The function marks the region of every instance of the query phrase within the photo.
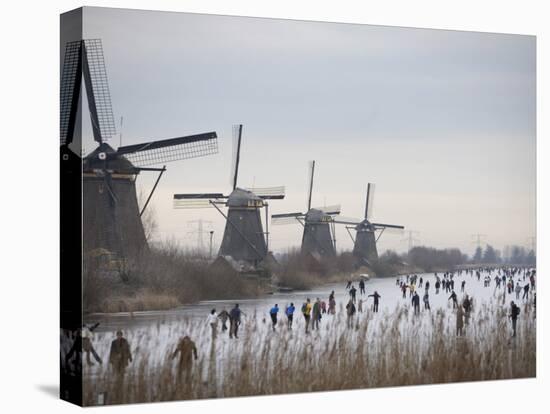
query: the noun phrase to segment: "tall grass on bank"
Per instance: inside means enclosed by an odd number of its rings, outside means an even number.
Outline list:
[[[356,269],[356,260],[350,252],[344,252],[334,257],[323,257],[318,260],[309,255],[301,253],[299,249],[291,249],[281,256],[273,278],[273,282],[278,285],[299,290],[307,290],[319,285],[329,283],[343,282],[349,280],[350,276]]]
[[[297,314],[294,330],[288,331],[282,320],[275,333],[262,316],[251,315],[244,320],[239,340],[230,340],[225,333],[213,341],[203,320],[187,320],[171,323],[159,322],[155,328],[126,332],[135,358],[122,382],[116,381],[107,366],[89,368],[84,366],[84,400],[86,405],[96,405],[99,393],[105,393],[109,404],[274,394],[409,385],[532,377],[536,375],[536,325],[530,305],[526,305],[518,321],[518,336],[512,339],[506,309],[494,302],[481,305],[473,314],[463,336],[456,337],[456,316],[451,307],[414,316],[409,307],[397,306],[393,312],[374,314],[370,312],[357,315],[351,328],[347,328],[345,313],[341,305],[337,315],[323,317],[320,330],[305,336],[303,319]],[[197,343],[200,358],[195,362],[189,384],[176,384],[176,362],[168,359],[180,336],[188,335]],[[97,352],[107,355],[112,334],[102,334],[95,340]]]
[[[129,260],[128,271],[124,278],[104,275],[94,266],[85,266],[83,297],[85,312],[123,312],[170,309],[182,304],[193,303],[205,299],[209,300],[254,297],[262,292],[260,284],[256,281],[245,279],[236,272],[213,268],[207,260],[193,255],[174,244],[166,243],[147,252],[140,257]]]
[[[102,300],[99,307],[100,311],[106,313],[133,312],[145,311],[153,309],[156,310],[167,310],[175,308],[182,304],[175,295],[167,293],[155,293],[145,289],[138,291],[131,295],[125,296],[110,296]]]

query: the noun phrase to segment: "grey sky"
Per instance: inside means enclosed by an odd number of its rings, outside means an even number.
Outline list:
[[[188,245],[194,244],[185,221],[201,218],[212,220],[217,242],[221,240],[224,221],[217,212],[208,210],[172,210],[173,192],[228,191],[231,156],[231,125],[244,123],[240,186],[286,185],[287,199],[270,203],[272,213],[305,209],[307,160],[318,160],[313,205],[341,204],[344,216],[361,217],[367,181],[376,183],[373,219],[420,231],[421,243],[438,247],[457,247],[472,252],[471,233],[487,234],[489,242],[499,248],[511,243],[524,244],[535,234],[535,37],[526,36],[248,18],[93,8],[84,9],[84,38],[102,38],[115,116],[124,116],[123,144],[217,130],[220,143],[220,155],[169,164],[153,203],[162,239],[173,237]],[[281,250],[300,244],[301,228],[297,225],[271,227],[271,248]],[[405,250],[404,234],[383,234],[379,247]],[[351,248],[351,242],[344,229],[337,230],[337,248]],[[148,192],[155,176],[142,173],[138,180],[139,187]],[[89,131],[89,120],[84,117],[84,131]],[[93,150],[93,142],[87,139],[85,146]],[[110,141],[116,147],[119,138]]]

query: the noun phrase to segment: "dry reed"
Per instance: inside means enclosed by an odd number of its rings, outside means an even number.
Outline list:
[[[225,336],[212,340],[204,321],[184,320],[170,324],[159,322],[154,330],[140,330],[128,333],[135,358],[123,381],[117,381],[106,366],[94,372],[84,370],[84,400],[86,405],[96,405],[99,393],[106,393],[108,404],[131,403],[322,391],[365,388],[534,377],[536,373],[536,325],[530,305],[526,305],[518,321],[518,336],[510,339],[510,327],[505,310],[497,303],[481,305],[472,316],[463,336],[457,337],[455,329],[456,317],[453,309],[439,309],[416,316],[407,308],[399,305],[392,313],[358,314],[351,329],[346,327],[345,313],[341,307],[336,316],[324,316],[320,330],[305,336],[303,321],[297,314],[295,327],[291,332],[281,325],[275,332],[258,315],[252,315],[243,322],[241,338],[231,341]],[[197,342],[200,357],[193,367],[189,383],[181,384],[176,382],[176,362],[167,358],[183,332]],[[110,338],[103,336],[96,339],[99,348],[106,352]]]

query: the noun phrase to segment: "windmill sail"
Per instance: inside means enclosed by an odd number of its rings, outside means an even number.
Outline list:
[[[173,199],[173,209],[194,209],[213,208],[212,203],[207,199]]]
[[[304,219],[305,215],[305,214],[300,212],[296,212],[294,213],[289,213],[275,214],[271,215],[271,221],[272,225],[281,225],[294,224],[301,221],[298,220]]]
[[[227,198],[227,196],[226,196],[221,193],[189,193],[187,194],[174,194],[173,198],[175,199],[173,200],[195,199],[220,199]]]
[[[261,262],[268,254],[268,244],[267,220],[266,229],[264,233],[260,212],[262,208],[266,209],[266,218],[268,205],[265,200],[284,198],[285,190],[284,186],[276,187],[266,187],[245,189],[237,187],[243,125],[237,125],[232,128],[234,141],[231,174],[231,180],[232,192],[227,196],[220,193],[175,194],[173,202],[174,208],[198,208],[215,207],[225,220],[225,227],[219,252],[219,256],[228,256],[237,261],[242,261],[255,266]],[[221,204],[225,205],[228,209],[226,214],[220,208]]]
[[[405,227],[401,225],[395,225],[379,223],[371,223],[375,228],[380,229],[384,228],[397,229],[404,229]]]
[[[356,237],[354,243],[353,253],[358,259],[361,264],[372,264],[372,262],[378,260],[378,255],[376,243],[378,239],[374,233],[378,230],[383,230],[378,237],[387,229],[403,229],[404,226],[371,222],[370,219],[373,211],[374,185],[368,182],[365,206],[365,218],[355,225],[356,232]],[[342,218],[337,219],[346,224],[355,224],[350,220],[346,220]]]
[[[106,249],[123,257],[136,257],[141,255],[148,247],[142,221],[140,217],[152,196],[165,168],[141,168],[147,165],[162,164],[167,162],[213,154],[217,152],[217,137],[215,132],[121,147],[116,151],[106,142],[116,131],[101,39],[86,39],[66,44],[60,94],[60,136],[63,155],[67,155],[66,146],[72,142],[75,129],[76,117],[80,100],[83,80],[84,80],[94,140],[100,145],[85,157],[81,165],[82,191],[82,221],[83,233],[87,235],[83,240],[83,251],[87,252],[99,248]],[[159,175],[144,206],[140,211],[136,190],[135,177],[142,171],[158,171]]]
[[[237,187],[238,172],[240,159],[240,153],[241,145],[243,124],[233,125],[233,149],[231,169],[231,173],[230,175],[232,188],[234,191]]]
[[[356,226],[360,224],[363,221],[361,220],[356,218],[346,217],[339,216],[339,217],[334,218],[334,222],[338,224],[344,224],[352,226]]]
[[[303,215],[299,216],[295,216],[281,217],[271,217],[271,224],[274,225],[287,225],[299,223],[304,219]]]
[[[375,185],[371,183],[368,183],[367,187],[367,191],[364,218],[366,219],[370,219],[372,215],[373,211],[373,205],[374,195]]]
[[[83,55],[83,71],[92,125],[94,140],[101,143],[109,139],[116,134],[116,131],[106,70],[101,39],[87,39],[82,41]]]
[[[66,44],[62,74],[60,86],[60,135],[61,145],[67,145],[71,143],[73,139],[74,130],[76,119],[82,76],[82,54],[81,41],[71,42]]]
[[[227,197],[220,193],[191,193],[189,194],[174,194],[173,199],[173,208],[178,209],[191,209],[212,208],[215,201],[227,198]]]
[[[271,216],[271,221],[273,225],[281,225],[298,223],[303,225],[303,233],[301,247],[302,253],[309,254],[316,258],[334,256],[336,253],[334,237],[334,217],[340,214],[341,209],[339,205],[326,206],[322,207],[312,208],[312,199],[315,168],[316,162],[314,160],[309,162],[308,169],[307,196],[306,213],[299,212],[275,214]]]
[[[87,39],[66,43],[64,62],[62,73],[60,95],[60,133],[61,145],[67,145],[71,143],[73,138],[79,99],[81,91],[82,78],[84,78],[94,140],[101,144],[116,134],[115,126],[101,39]]]
[[[114,155],[118,157],[122,155],[136,166],[146,166],[159,164],[210,155],[218,153],[218,145],[216,132],[207,132],[209,133],[198,134],[185,137],[174,138],[120,147]]]
[[[251,192],[263,199],[283,199],[285,196],[285,186],[278,186],[276,187],[261,187],[245,188],[246,190]]]
[[[331,206],[316,207],[312,208],[315,210],[319,210],[322,211],[326,214],[332,216],[339,215],[341,211],[341,206],[339,205],[329,205]]]
[[[271,217],[276,219],[281,218],[292,218],[301,217],[305,216],[305,214],[300,212],[294,212],[296,213],[291,213],[273,214]]]
[[[307,208],[308,212],[311,208],[312,198],[313,186],[315,167],[315,160],[311,160],[309,164],[308,183],[308,191]]]

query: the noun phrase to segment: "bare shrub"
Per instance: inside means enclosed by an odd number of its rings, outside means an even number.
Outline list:
[[[100,307],[101,311],[106,313],[129,312],[151,310],[165,310],[177,307],[180,303],[176,296],[171,294],[154,293],[147,290],[142,290],[132,295],[120,296],[111,296],[103,300]]]
[[[245,278],[236,272],[212,267],[209,262],[200,256],[193,256],[180,248],[176,243],[168,242],[151,248],[139,257],[125,260],[125,271],[123,279],[117,271],[110,275],[96,266],[89,259],[84,274],[84,312],[127,312],[143,310],[159,310],[173,308],[186,303],[191,303],[206,299],[226,299],[251,297],[261,293],[262,285],[257,281]]]
[[[456,266],[466,263],[467,258],[458,248],[444,249],[438,249],[422,246],[417,246],[408,251],[408,259],[411,264],[421,268],[427,272],[451,269]]]

